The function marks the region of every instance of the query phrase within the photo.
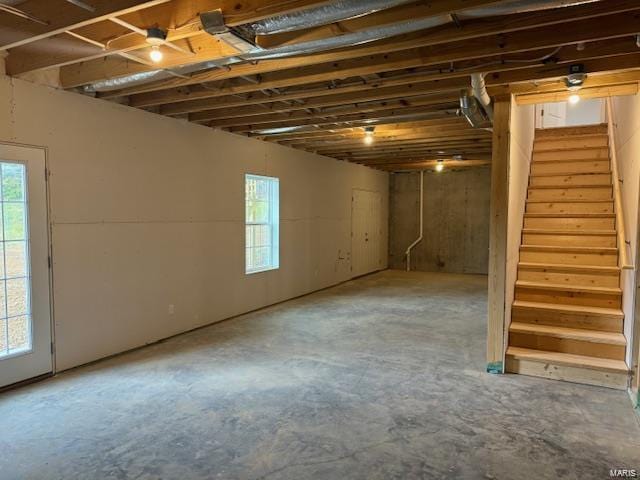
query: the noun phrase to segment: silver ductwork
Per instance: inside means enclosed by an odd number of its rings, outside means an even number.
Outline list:
[[[496,4],[462,11],[457,16],[461,19],[470,18],[479,18],[491,16],[509,15],[513,14],[534,12],[543,10],[581,5],[581,4],[594,3],[600,0],[507,0]]]
[[[452,19],[446,15],[396,23],[375,28],[318,40],[298,43],[266,50],[254,51],[240,56],[247,61],[251,61],[282,58],[305,54],[311,54],[323,51],[337,49],[369,43],[400,35],[424,30],[449,23]]]
[[[414,0],[339,0],[329,4],[307,9],[300,11],[269,18],[250,24],[256,35],[268,35],[294,31],[321,26],[363,16],[383,10],[409,3]]]
[[[462,90],[460,98],[460,112],[474,128],[491,128],[492,123],[486,111],[479,100],[474,95],[473,90]]]
[[[451,15],[438,16],[395,23],[337,36],[268,49],[264,49],[248,44],[244,38],[242,50],[235,56],[164,70],[156,70],[98,82],[82,88],[87,93],[91,93],[115,90],[176,76],[181,77],[233,64],[304,55],[369,43],[404,34],[425,30],[452,22]],[[269,34],[312,27],[376,12],[382,9],[409,3],[403,0],[375,0],[364,2],[357,0],[343,0],[329,5],[271,18],[248,26],[249,31],[254,30]],[[456,15],[459,19],[478,18],[571,6],[599,1],[595,0],[572,1],[568,0],[510,0],[491,6],[465,10]],[[201,14],[203,28],[215,36],[226,35],[233,35],[235,40],[240,41],[241,37],[220,24],[223,19],[218,11]],[[285,31],[285,20],[290,21],[291,25]]]

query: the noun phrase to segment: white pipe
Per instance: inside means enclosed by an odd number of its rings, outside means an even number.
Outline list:
[[[423,232],[424,220],[423,216],[424,206],[424,171],[420,171],[420,195],[419,218],[419,237],[408,247],[406,251],[407,271],[410,271],[410,257],[411,251],[416,245],[422,241],[423,237]]]
[[[472,73],[471,76],[471,83],[474,95],[483,106],[490,120],[494,119],[493,118],[493,113],[491,105],[491,99],[487,91],[483,75],[480,73]]]

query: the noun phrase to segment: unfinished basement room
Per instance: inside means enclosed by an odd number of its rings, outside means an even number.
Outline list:
[[[593,480],[640,477],[640,319],[640,267],[640,1],[627,0],[0,0],[0,480]]]

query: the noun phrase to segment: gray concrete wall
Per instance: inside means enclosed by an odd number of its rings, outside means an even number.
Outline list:
[[[459,273],[487,273],[489,232],[490,168],[481,167],[458,171],[438,173],[424,172],[424,239],[412,250],[412,270]],[[404,253],[408,245],[417,238],[419,227],[419,173],[395,173],[390,177],[389,224],[389,268],[405,269],[406,265]]]
[[[388,173],[156,115],[131,108],[0,76],[0,141],[47,147],[53,258],[53,290],[57,361],[59,369],[68,368],[351,279],[351,201],[354,188],[382,193],[381,221],[384,226],[380,251],[386,268]],[[244,274],[244,173],[275,176],[280,178],[280,269],[251,275]]]

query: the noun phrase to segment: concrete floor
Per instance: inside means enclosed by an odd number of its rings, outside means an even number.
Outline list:
[[[486,277],[388,271],[202,329],[0,396],[0,479],[181,479],[330,479],[609,479],[609,468],[640,468],[640,427],[625,392],[511,375],[498,376],[485,374]]]

